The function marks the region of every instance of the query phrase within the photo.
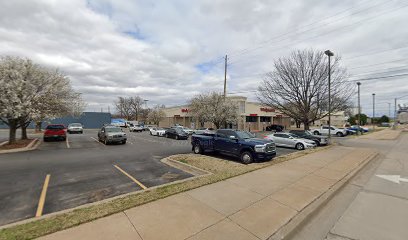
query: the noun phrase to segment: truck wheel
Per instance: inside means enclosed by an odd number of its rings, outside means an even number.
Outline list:
[[[241,157],[240,158],[242,163],[247,164],[249,164],[253,162],[253,158],[252,153],[248,151],[245,151],[241,153]]]
[[[316,146],[320,146],[320,142],[317,140],[313,141],[316,143]]]
[[[314,131],[313,134],[315,135],[319,135],[321,134],[317,131]]]
[[[194,149],[193,149],[195,154],[202,154],[202,150],[201,146],[197,143],[194,145]]]
[[[343,133],[339,132],[338,132],[335,134],[339,137],[343,137],[344,136]]]
[[[297,150],[304,150],[305,148],[303,144],[301,143],[297,143],[295,146]]]

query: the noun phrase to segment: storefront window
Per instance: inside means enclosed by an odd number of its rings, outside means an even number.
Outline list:
[[[257,122],[257,116],[246,116],[246,120],[247,124],[249,122]]]
[[[271,117],[265,117],[261,116],[260,118],[260,122],[271,122]]]

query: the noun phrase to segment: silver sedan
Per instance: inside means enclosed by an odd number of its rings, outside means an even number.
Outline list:
[[[296,135],[288,133],[276,133],[268,135],[267,135],[263,138],[267,139],[272,140],[275,142],[276,146],[284,147],[288,147],[295,148],[299,150],[303,150],[308,148],[312,148],[316,147],[316,143],[314,141],[297,137]]]

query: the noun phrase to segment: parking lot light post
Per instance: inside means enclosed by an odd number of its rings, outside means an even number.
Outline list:
[[[375,125],[374,121],[375,117],[375,93],[372,94],[373,98],[373,117],[372,118],[373,130],[375,130]]]
[[[328,126],[329,124],[328,133],[328,139],[330,143],[331,137],[331,60],[331,56],[334,56],[334,53],[329,50],[327,50],[324,52],[328,57]]]
[[[357,135],[360,133],[358,132],[363,133],[360,131],[361,119],[361,114],[360,99],[360,87],[361,83],[359,82],[357,82],[358,90],[358,124]]]

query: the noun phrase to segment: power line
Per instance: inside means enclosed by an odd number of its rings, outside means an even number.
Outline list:
[[[357,66],[358,67],[348,68],[349,69],[353,69],[364,68],[368,67],[381,65],[390,63],[401,62],[407,62],[408,60],[408,59],[401,59],[397,60],[390,61],[379,63],[367,65]]]
[[[400,6],[399,6],[395,8],[388,9],[388,10],[374,16],[363,19],[359,21],[353,23],[349,25],[344,26],[322,34],[319,34],[315,36],[308,38],[292,42],[292,43],[280,46],[281,47],[273,48],[274,49],[282,49],[285,47],[293,45],[302,41],[309,40],[323,36],[330,34],[334,32],[348,28],[366,21],[367,22],[371,21],[385,14],[395,11],[400,10],[408,6],[408,4]],[[235,64],[238,62],[240,62],[245,60],[247,59],[243,59],[241,60],[232,61],[230,64],[230,65]],[[394,50],[402,48],[406,48],[408,46],[403,46],[405,47],[400,47],[395,49],[385,50],[386,51]],[[366,56],[371,54],[365,54]]]
[[[245,54],[249,52],[254,51],[258,49],[263,48],[263,46],[273,43],[281,42],[282,41],[288,39],[288,37],[281,39],[278,41],[271,41],[273,40],[281,38],[281,37],[289,35],[293,33],[297,33],[298,31],[304,28],[315,25],[315,24],[323,22],[329,19],[333,18],[346,12],[354,8],[355,8],[355,6],[346,9],[340,12],[309,24],[287,32],[283,34],[278,35],[268,40],[261,43],[258,47],[252,48],[253,49],[248,48],[241,50],[236,54],[234,53],[230,53],[230,56],[237,56]],[[318,28],[324,26],[329,25],[340,20],[357,14],[368,10],[377,6],[385,4],[389,4],[391,2],[381,2],[383,3],[378,3],[370,7],[353,13],[348,16],[345,16],[340,18],[335,21],[329,22],[317,27],[311,28],[299,33],[304,33]]]

